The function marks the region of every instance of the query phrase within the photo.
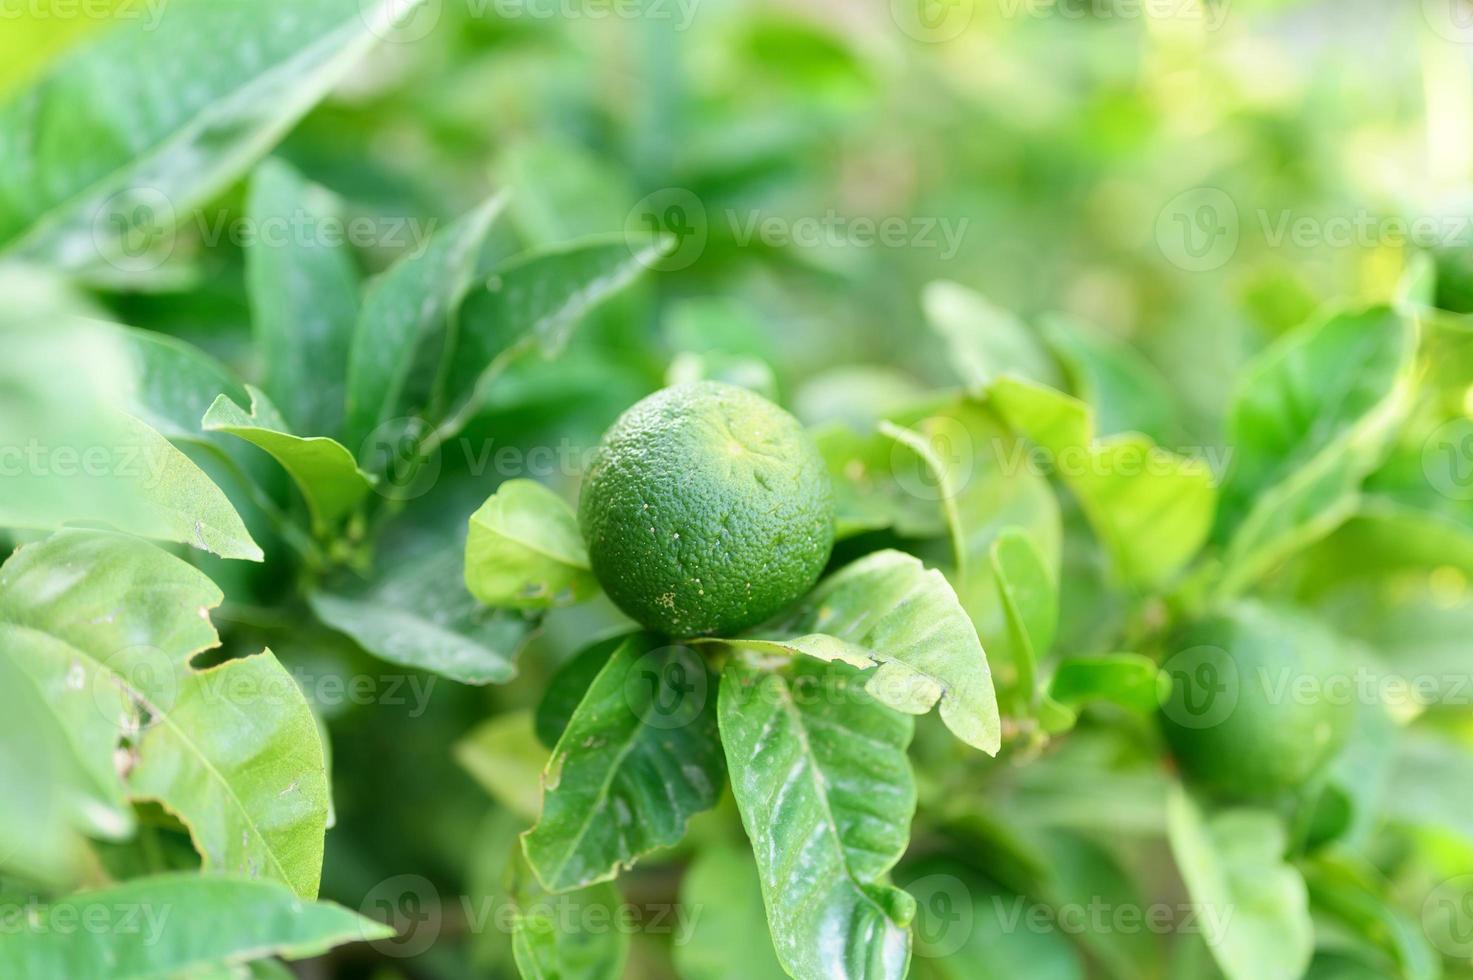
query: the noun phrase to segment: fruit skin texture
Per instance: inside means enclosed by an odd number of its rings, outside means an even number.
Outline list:
[[[1354,719],[1347,686],[1324,683],[1335,668],[1337,639],[1320,625],[1288,611],[1245,601],[1189,626],[1179,638],[1176,650],[1195,652],[1184,675],[1173,676],[1173,690],[1161,713],[1161,727],[1183,772],[1200,787],[1222,798],[1245,801],[1265,801],[1306,782],[1341,749]],[[1223,679],[1236,677],[1236,700],[1227,697],[1232,710],[1214,724],[1192,727],[1212,715],[1205,713],[1195,719],[1188,707],[1206,704],[1203,680]]]
[[[615,422],[596,451],[579,500],[579,522],[594,573],[613,602],[643,626],[677,637],[734,633],[772,617],[812,588],[828,560],[834,541],[834,498],[826,467],[815,445],[794,417],[757,394],[731,385],[703,380],[664,389],[636,403]]]

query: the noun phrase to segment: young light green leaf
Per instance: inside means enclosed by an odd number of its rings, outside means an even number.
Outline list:
[[[355,587],[311,593],[308,601],[322,622],[354,638],[365,651],[387,662],[423,670],[466,684],[506,683],[516,676],[515,658],[537,627],[537,621],[512,611],[489,609],[477,602],[465,588],[459,546],[451,540],[408,551],[390,551],[380,556],[378,574]]]
[[[471,517],[465,556],[465,585],[479,601],[489,606],[542,609],[576,603],[597,594],[598,586],[590,570],[589,559],[573,511],[555,492],[531,479],[515,479],[504,482]]]
[[[909,925],[916,912],[912,896],[885,883],[885,876],[905,851],[917,795],[906,753],[914,725],[911,719],[874,702],[864,694],[853,668],[797,659],[772,672],[738,657],[729,662],[722,676],[719,703],[720,729],[735,798],[757,862],[768,924],[779,961],[790,976],[801,979],[899,980],[905,976],[910,955]]]
[[[1158,447],[1146,436],[1131,432],[1096,440],[1094,414],[1083,402],[1048,388],[1012,378],[1002,378],[991,388],[991,403],[1013,428],[1026,436],[1051,458],[1052,468],[1072,490],[1124,581],[1137,586],[1157,585],[1168,579],[1195,555],[1210,531],[1217,495],[1212,474],[1204,461],[1179,456]]]
[[[207,578],[184,562],[139,539],[97,532],[64,532],[17,552],[1,569],[0,620],[10,638],[7,651],[43,692],[98,786],[117,786],[114,753],[123,734],[134,735],[127,766],[126,796],[159,800],[186,823],[206,868],[236,871],[286,880],[304,898],[316,895],[327,815],[327,790],[322,750],[312,713],[294,680],[268,652],[197,672],[188,667],[192,655],[219,643],[208,616],[222,595]]]
[[[498,268],[481,287],[469,290],[459,311],[456,351],[448,389],[451,408],[441,429],[449,435],[459,431],[483,404],[491,382],[515,359],[536,348],[548,359],[562,352],[575,328],[590,311],[634,282],[668,247],[665,238],[637,246],[621,235],[591,238],[515,257]]]
[[[504,208],[505,196],[493,197],[432,237],[423,250],[406,255],[369,284],[355,328],[348,365],[346,405],[348,446],[361,448],[358,456],[367,462],[365,441],[384,423],[413,410],[426,408],[435,402],[454,348],[456,310],[474,280],[480,254],[493,224]]]
[[[953,364],[970,391],[981,395],[1000,375],[1009,374],[1053,386],[1059,385],[1059,372],[1048,350],[1029,326],[1011,313],[995,306],[979,293],[953,282],[939,280],[927,285],[921,298],[928,324],[947,343]]]
[[[251,411],[246,412],[226,395],[219,395],[203,417],[200,424],[206,432],[219,431],[229,433],[257,446],[275,458],[293,479],[307,502],[314,528],[321,534],[326,534],[357,508],[373,488],[373,478],[358,468],[352,454],[338,442],[326,436],[302,437],[292,434],[286,421],[262,391],[246,385]]]
[[[518,711],[497,715],[482,723],[456,743],[453,750],[456,760],[486,792],[502,805],[526,822],[536,821],[540,805],[539,779],[547,764],[550,751],[536,738],[531,711]],[[516,829],[521,830],[527,823],[523,823]]]
[[[974,628],[942,573],[924,568],[918,558],[888,549],[873,553],[833,573],[779,620],[735,642],[760,649],[779,650],[862,667],[879,667],[866,682],[866,690],[881,703],[906,713],[923,714],[938,704],[942,721],[961,740],[992,755],[1000,748],[1000,719],[987,660]]]
[[[1229,441],[1235,448],[1235,465],[1226,485],[1217,533],[1228,541],[1222,590],[1228,595],[1241,591],[1283,559],[1331,532],[1354,512],[1362,481],[1385,457],[1409,403],[1407,376],[1413,364],[1417,332],[1412,318],[1382,306],[1358,312],[1341,314],[1297,330],[1258,357],[1243,377],[1229,420]]]
[[[227,186],[333,86],[392,23],[415,5],[387,0],[262,0],[251,4],[183,3],[153,24],[148,18],[129,18],[59,58],[41,79],[0,108],[0,131],[11,136],[0,142],[0,250],[73,269],[104,261],[123,262],[170,248],[174,226],[193,208]],[[146,74],[133,70],[142,59],[152,67]]]
[[[593,682],[565,729],[542,776],[543,808],[537,824],[522,837],[526,856],[542,884],[554,893],[609,880],[650,850],[679,843],[689,817],[716,804],[725,774],[711,689],[715,683],[702,659],[687,647],[658,646],[659,639],[648,634],[636,634],[622,643]]]
[[[682,879],[680,895],[681,910],[691,915],[690,935],[678,938],[671,950],[680,976],[686,980],[727,980],[737,963],[744,980],[784,980],[788,975],[779,964],[767,930],[760,879],[751,853],[725,844],[700,849]]]
[[[1314,953],[1314,936],[1305,881],[1298,871],[1282,861],[1288,840],[1279,819],[1270,812],[1230,809],[1207,820],[1186,792],[1178,786],[1168,800],[1168,836],[1173,854],[1192,899],[1223,926],[1221,935],[1208,946],[1227,980],[1294,980],[1302,975]]]
[[[348,357],[359,304],[359,277],[348,244],[340,235],[330,234],[330,223],[341,221],[342,205],[326,189],[311,183],[284,161],[270,158],[255,169],[246,204],[246,216],[256,231],[244,248],[246,280],[255,339],[263,370],[262,387],[281,409],[290,429],[322,436],[337,436],[342,430]]]
[[[271,954],[294,960],[315,956],[344,943],[384,939],[394,935],[390,929],[330,902],[306,902],[278,883],[239,876],[176,873],[142,878],[47,903],[33,927],[9,931],[0,941],[0,974],[16,977],[106,977],[116,980],[150,980],[228,964],[242,964]],[[77,923],[101,923],[101,927],[76,928]]]
[[[1038,549],[1026,532],[1019,528],[1007,528],[993,541],[990,558],[1010,633],[1016,673],[1015,694],[1022,712],[1031,713],[1037,696],[1037,664],[1051,647],[1057,626],[1059,605],[1058,588]]]

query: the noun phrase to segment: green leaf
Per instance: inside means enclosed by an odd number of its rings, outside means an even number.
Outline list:
[[[933,980],[1014,980],[1023,976],[1033,980],[1083,980],[1085,974],[1081,955],[1072,945],[1058,922],[1049,920],[1051,909],[967,874],[956,862],[931,859],[906,869],[906,877],[900,879],[917,900],[917,916],[915,924],[917,967],[913,974]]]
[[[1176,429],[1176,410],[1164,379],[1157,370],[1129,345],[1110,336],[1100,329],[1077,321],[1065,315],[1056,314],[1042,317],[1039,326],[1050,347],[1065,367],[1074,393],[1096,411],[1099,433],[1106,436],[1124,432],[1141,432],[1160,442]]]
[[[981,394],[1004,373],[1054,386],[1059,384],[1058,370],[1048,350],[1029,327],[1013,314],[995,306],[979,293],[950,281],[935,281],[925,287],[922,302],[929,325],[947,343],[954,366],[971,393]]]
[[[1203,461],[1175,455],[1158,447],[1146,436],[1131,432],[1097,440],[1093,412],[1081,401],[1043,386],[1004,377],[991,388],[991,403],[1014,429],[1025,435],[1051,458],[1052,467],[1078,498],[1081,507],[1126,583],[1147,587],[1165,582],[1195,555],[1209,533],[1217,496],[1211,471]]]
[[[535,727],[539,740],[550,749],[554,748],[592,683],[614,653],[630,637],[630,633],[620,633],[589,645],[560,667],[547,684],[542,698],[535,711]]]
[[[1442,973],[1439,955],[1430,942],[1422,923],[1397,907],[1385,896],[1389,883],[1380,879],[1374,872],[1333,857],[1323,857],[1305,866],[1304,872],[1312,906],[1319,916],[1329,917],[1351,940],[1357,952],[1384,962],[1405,980],[1440,980]]]
[[[829,576],[783,618],[760,629],[761,636],[736,640],[743,646],[801,654],[863,668],[877,666],[864,687],[879,702],[909,714],[923,714],[938,704],[944,723],[961,741],[994,755],[1000,747],[1000,719],[987,660],[975,630],[945,578],[938,571],[925,569],[917,558],[893,550],[874,552]]]
[[[246,279],[257,351],[262,365],[262,388],[270,395],[291,428],[314,435],[335,436],[342,431],[347,365],[359,303],[359,278],[349,246],[340,235],[330,234],[329,222],[342,222],[342,204],[323,188],[311,183],[285,162],[271,158],[255,169],[246,203],[246,215],[256,231],[244,248]]]
[[[524,980],[618,980],[624,974],[630,935],[617,924],[622,902],[614,884],[605,882],[565,894],[548,894],[518,856],[513,857],[516,878],[512,886],[512,898],[517,910],[512,923],[512,947],[515,964]]]
[[[391,930],[340,906],[325,902],[305,902],[278,883],[224,875],[170,874],[138,879],[42,905],[37,922],[0,937],[0,974],[16,977],[107,977],[111,980],[150,980],[222,964],[241,964],[272,954],[289,959],[306,959],[345,943],[378,940],[393,936]]]
[[[621,644],[592,683],[564,731],[542,776],[543,808],[537,824],[522,837],[528,861],[545,887],[557,893],[610,879],[647,852],[680,842],[689,817],[714,805],[720,793],[724,770],[710,690],[714,683],[703,660],[687,647],[658,646],[658,637],[638,633]]]
[[[325,534],[356,509],[372,489],[374,479],[358,468],[352,454],[338,442],[325,436],[301,437],[291,433],[286,422],[263,392],[247,385],[251,411],[246,412],[226,395],[220,395],[204,415],[201,424],[205,431],[222,431],[238,437],[259,447],[276,459],[291,476],[306,500],[316,532]]]
[[[224,493],[189,459],[150,426],[115,407],[126,402],[132,358],[124,334],[115,327],[60,314],[41,323],[0,315],[0,342],[7,354],[0,368],[0,445],[14,447],[20,454],[20,467],[12,463],[0,499],[0,526],[49,530],[71,523],[98,522],[141,536],[189,544],[227,558],[262,559],[262,554]]]
[[[804,980],[823,978],[903,978],[910,958],[909,925],[916,911],[912,896],[883,882],[906,848],[917,796],[905,750],[912,736],[913,720],[866,697],[852,668],[797,659],[772,672],[737,657],[729,662],[722,676],[719,702],[720,728],[734,795],[756,858],[769,927],[779,962],[791,976]]]
[[[546,359],[560,354],[580,321],[601,303],[630,285],[663,253],[667,243],[664,239],[635,247],[622,235],[596,237],[518,256],[499,266],[481,287],[470,290],[460,308],[458,342],[449,386],[451,410],[443,429],[453,435],[481,408],[491,383],[511,361],[536,348]]]
[[[530,609],[542,609],[573,604],[596,595],[599,586],[591,573],[588,556],[573,511],[555,492],[531,479],[512,479],[503,483],[471,517],[465,557],[465,585],[485,605]]]
[[[680,901],[682,910],[688,910],[693,921],[690,935],[677,938],[671,950],[679,975],[686,980],[728,980],[736,963],[744,980],[783,980],[787,975],[780,965],[768,936],[760,880],[751,854],[730,845],[702,847],[690,864],[681,882]]]
[[[813,431],[812,436],[827,466],[835,494],[837,538],[842,539],[864,532],[890,528],[902,536],[927,537],[945,533],[947,528],[934,495],[923,495],[909,492],[899,476],[909,479],[916,474],[914,454],[891,438],[877,432],[861,434],[840,423],[832,423]]]
[[[1117,653],[1099,656],[1066,658],[1060,662],[1049,684],[1049,696],[1057,703],[1069,709],[1077,709],[1092,702],[1109,702],[1150,718],[1167,699],[1171,682],[1170,675],[1162,672],[1150,658],[1130,653]]]
[[[1019,528],[1008,528],[998,535],[991,547],[991,563],[1008,625],[1017,673],[1016,695],[1025,714],[1032,711],[1037,694],[1037,664],[1051,647],[1058,622],[1059,602],[1057,585],[1039,550],[1026,532]]]
[[[380,556],[380,573],[353,588],[313,592],[308,598],[314,612],[324,623],[354,638],[365,651],[387,662],[423,670],[466,684],[506,683],[516,676],[515,658],[535,630],[537,622],[513,611],[487,609],[475,600],[465,588],[458,544],[447,541],[404,552],[392,551]]]
[[[1223,924],[1222,934],[1208,946],[1227,980],[1297,980],[1309,965],[1314,949],[1314,937],[1305,882],[1298,871],[1282,861],[1288,843],[1283,827],[1272,813],[1250,810],[1228,810],[1207,821],[1187,793],[1178,787],[1168,799],[1168,834],[1172,852],[1193,901]]]
[[[383,424],[409,412],[428,407],[437,399],[445,370],[455,352],[456,309],[471,286],[484,243],[506,200],[504,196],[495,196],[432,237],[423,250],[404,256],[369,284],[355,329],[349,359],[346,402],[348,446],[359,446]],[[365,459],[366,445],[358,454]]]
[[[268,652],[197,672],[188,667],[193,655],[219,643],[208,614],[222,596],[208,579],[184,562],[138,539],[96,532],[64,532],[18,551],[0,570],[0,626],[7,636],[6,651],[43,692],[96,784],[118,792],[114,754],[121,737],[129,734],[126,795],[158,800],[186,824],[207,868],[272,877],[289,883],[303,898],[316,896],[328,807],[324,759],[315,720],[295,681]]]
[[[249,402],[249,394],[222,364],[194,346],[176,338],[150,331],[121,328],[121,339],[133,360],[129,389],[124,403],[128,411],[169,439],[198,442],[204,441],[201,421],[212,403],[222,395],[242,405]]]
[[[1241,591],[1280,561],[1331,532],[1355,511],[1362,481],[1384,458],[1408,405],[1410,372],[1416,345],[1416,327],[1410,318],[1382,306],[1359,312],[1341,314],[1297,330],[1258,357],[1244,373],[1228,422],[1229,443],[1235,447],[1234,467],[1225,486],[1218,531],[1228,542],[1222,591],[1228,595]]]
[[[454,754],[457,761],[493,798],[526,821],[534,821],[538,815],[540,803],[539,779],[547,764],[550,752],[538,740],[534,732],[531,711],[519,711],[498,715],[479,725],[455,744]]]
[[[388,0],[263,0],[249,5],[197,3],[179,4],[152,24],[148,18],[128,19],[57,59],[37,82],[0,108],[0,131],[13,136],[0,143],[0,250],[73,269],[100,259],[125,263],[150,246],[171,247],[173,226],[191,209],[225,188],[336,83],[394,20],[413,7]],[[135,71],[141,60],[151,65],[149,73]]]

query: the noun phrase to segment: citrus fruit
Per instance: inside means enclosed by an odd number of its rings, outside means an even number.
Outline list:
[[[594,573],[612,601],[641,625],[673,636],[728,635],[769,618],[809,590],[827,562],[834,540],[834,496],[824,461],[796,419],[778,406],[743,388],[702,380],[664,389],[635,404],[614,423],[596,450],[580,496],[579,521]]]
[[[1162,729],[1183,772],[1196,784],[1221,796],[1244,800],[1267,799],[1306,782],[1341,748],[1353,718],[1351,691],[1332,676],[1337,640],[1318,625],[1294,613],[1254,603],[1240,603],[1188,626],[1180,636],[1179,651],[1165,666],[1174,684],[1161,712]]]

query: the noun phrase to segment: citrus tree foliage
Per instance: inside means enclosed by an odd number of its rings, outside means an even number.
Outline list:
[[[1473,554],[1473,282],[1465,250],[1374,248],[1347,274],[1328,260],[1293,263],[1240,233],[1250,193],[1337,195],[1314,122],[1277,116],[1282,76],[1244,80],[1160,24],[1143,27],[1152,55],[1088,34],[1071,69],[1038,79],[1057,25],[1006,26],[1017,43],[948,50],[943,19],[889,3],[895,34],[744,4],[675,30],[658,15],[489,17],[475,5],[383,0],[180,0],[166,5],[98,3],[112,21],[0,34],[0,934],[0,977],[184,978],[385,977],[1216,980],[1473,977],[1473,738],[1468,721]],[[692,381],[721,381],[792,429],[752,478],[768,492],[801,446],[814,498],[835,508],[793,602],[763,622],[691,637],[632,623],[577,514],[590,454],[617,415],[655,390]],[[788,566],[798,545],[726,526],[747,498],[710,493],[709,561],[747,577]],[[914,211],[907,246],[875,257],[857,227],[809,240],[792,206],[833,197],[846,208]],[[1199,186],[1179,228],[1166,201],[1149,262],[1126,221],[1194,151],[1229,191]],[[1221,146],[1195,125],[1243,92],[1183,96],[1184,66],[1227,73],[1252,99]],[[1446,114],[1455,62],[1432,56],[1414,91]],[[660,462],[679,495],[711,491],[689,448]],[[939,221],[938,208],[987,216],[984,234]],[[1224,207],[1234,210],[1231,255],[1214,238]],[[750,451],[729,428],[695,444]]]

